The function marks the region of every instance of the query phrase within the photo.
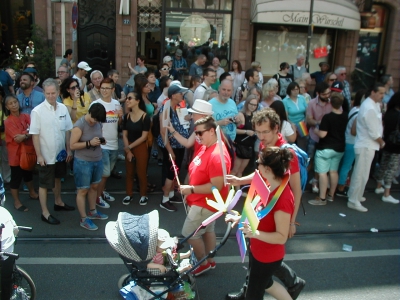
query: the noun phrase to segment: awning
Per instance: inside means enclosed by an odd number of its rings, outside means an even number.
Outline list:
[[[287,24],[288,25],[309,25],[310,0],[252,0],[252,12],[251,19],[253,23]],[[360,14],[358,9],[352,2],[345,0],[314,0],[313,19],[313,25],[319,27],[353,30],[360,30]]]

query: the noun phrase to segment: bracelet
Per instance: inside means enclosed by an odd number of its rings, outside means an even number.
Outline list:
[[[86,149],[89,149],[90,148],[89,143],[89,141],[86,141]]]
[[[194,194],[194,186],[191,186],[190,189],[191,189],[191,193]]]
[[[172,137],[176,132],[176,130],[175,130],[171,133]]]
[[[77,110],[76,106],[75,108],[73,107],[72,107],[73,110]]]
[[[245,130],[245,134],[247,135],[247,130]]]

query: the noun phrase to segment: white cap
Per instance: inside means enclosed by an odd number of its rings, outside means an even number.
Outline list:
[[[87,71],[93,70],[92,69],[88,64],[87,62],[83,61],[81,62],[76,66],[80,69],[83,69]]]

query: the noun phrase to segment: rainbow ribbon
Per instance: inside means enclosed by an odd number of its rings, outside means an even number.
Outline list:
[[[305,121],[302,121],[298,123],[297,122],[296,126],[301,137],[304,137],[309,135],[308,129],[306,125]]]

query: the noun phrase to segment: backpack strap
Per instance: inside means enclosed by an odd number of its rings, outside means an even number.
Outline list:
[[[352,115],[349,116],[347,123],[349,123],[352,118],[357,115],[359,111],[354,112]]]

